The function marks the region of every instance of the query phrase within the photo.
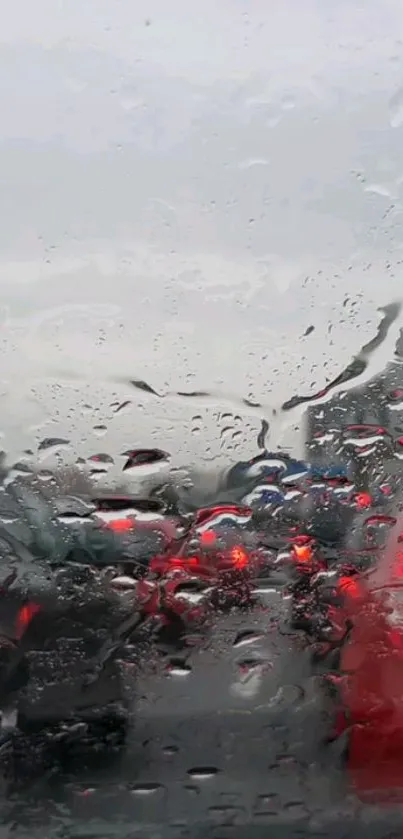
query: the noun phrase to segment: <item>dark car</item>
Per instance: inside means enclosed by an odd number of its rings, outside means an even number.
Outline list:
[[[125,695],[120,671],[115,659],[115,650],[137,618],[128,592],[121,593],[102,572],[103,567],[93,562],[93,553],[59,517],[56,507],[37,489],[19,484],[2,489],[0,499],[1,528],[0,533],[1,570],[0,589],[0,703],[4,741],[12,734],[46,731],[87,731],[92,725],[92,732],[102,733],[102,727],[123,731],[127,717]]]

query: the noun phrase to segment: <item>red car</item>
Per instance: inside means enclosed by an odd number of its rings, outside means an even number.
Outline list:
[[[380,557],[373,568],[364,573],[354,573],[353,568],[339,575],[336,586],[338,597],[327,607],[328,629],[324,650],[337,651],[337,670],[325,675],[336,696],[336,720],[334,737],[346,736],[346,757],[349,781],[360,797],[380,801],[403,800],[403,545],[400,525],[393,518],[384,521],[392,530]]]

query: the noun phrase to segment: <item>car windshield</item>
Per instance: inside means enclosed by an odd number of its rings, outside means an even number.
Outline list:
[[[206,0],[201,4],[187,0],[17,0],[4,6],[1,25],[0,230],[1,347],[0,580],[0,820],[8,836],[188,839],[276,836],[399,836],[403,823],[403,541],[403,367],[402,255],[403,0]]]

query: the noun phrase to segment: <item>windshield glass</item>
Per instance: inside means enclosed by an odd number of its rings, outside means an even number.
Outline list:
[[[0,586],[0,816],[12,835],[149,837],[244,838],[277,830],[287,835],[353,835],[403,822],[403,684],[400,593],[390,585],[402,576],[403,348],[402,275],[403,0],[265,0],[203,0],[147,0],[16,0],[4,9],[1,30],[0,224],[1,351]],[[391,596],[375,592],[375,577]]]

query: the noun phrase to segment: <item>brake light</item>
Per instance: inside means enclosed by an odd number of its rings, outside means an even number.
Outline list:
[[[356,495],[356,506],[361,509],[366,509],[372,506],[372,499],[370,494],[366,492],[361,492]]]
[[[215,532],[211,529],[205,531],[200,534],[200,541],[202,546],[208,546],[213,545],[216,541],[217,537]]]
[[[241,570],[245,568],[248,564],[249,559],[248,554],[241,546],[235,546],[230,550],[230,555],[233,566],[237,569]]]
[[[16,635],[19,640],[27,629],[35,615],[42,609],[38,604],[32,602],[28,603],[21,607],[17,615],[16,624]]]
[[[108,522],[107,526],[115,532],[120,533],[127,532],[133,529],[134,525],[133,521],[127,518],[121,519],[115,519],[109,522]]]
[[[313,561],[314,553],[312,539],[308,536],[303,535],[301,536],[297,536],[294,541],[292,547],[293,554],[298,564],[307,564]]]
[[[295,555],[299,563],[305,563],[311,561],[313,555],[312,548],[308,545],[303,546],[295,545],[294,550]]]
[[[350,576],[342,576],[338,582],[338,587],[341,594],[346,595],[354,599],[359,598],[362,593],[362,589],[357,580]]]

